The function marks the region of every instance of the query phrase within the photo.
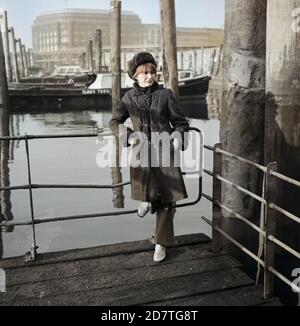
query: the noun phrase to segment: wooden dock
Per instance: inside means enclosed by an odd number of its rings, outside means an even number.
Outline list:
[[[111,306],[149,305],[164,306],[172,305],[181,306],[229,306],[280,305],[279,300],[275,298],[264,300],[261,288],[255,286],[254,282],[242,271],[240,263],[224,252],[216,254],[211,251],[211,240],[201,233],[176,237],[176,243],[168,251],[168,257],[164,262],[157,264],[152,261],[153,251],[153,244],[148,240],[111,245],[85,249],[78,249],[60,252],[40,254],[38,260],[32,263],[24,263],[24,257],[8,258],[0,261],[0,267],[6,271],[7,285],[7,293],[0,293],[0,305],[27,305],[31,306],[46,305],[88,305]]]

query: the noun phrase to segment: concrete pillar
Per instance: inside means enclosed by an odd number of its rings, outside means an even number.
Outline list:
[[[5,64],[7,76],[7,80],[9,83],[12,82],[12,72],[11,59],[10,55],[9,42],[8,27],[7,12],[4,10],[0,10],[0,17],[2,36],[3,44],[3,48],[5,59]]]
[[[102,31],[98,29],[95,33],[95,69],[96,73],[97,73],[101,72],[102,62]]]
[[[12,28],[11,26],[9,36],[10,34],[10,41],[12,52],[13,69],[13,73],[14,81],[17,83],[19,83],[20,79],[20,75],[18,62],[17,57],[16,43],[14,30],[13,26]]]
[[[177,49],[176,32],[175,9],[175,4],[174,0],[160,0],[161,26],[162,41],[163,53],[163,72],[164,76],[165,86],[171,88],[173,92],[175,97],[178,97],[178,81],[177,58]]]
[[[258,163],[263,163],[264,134],[265,80],[266,12],[266,0],[225,0],[225,32],[223,68],[224,72],[223,99],[220,136],[223,149]],[[231,159],[224,157],[222,174],[227,179],[257,194],[262,192],[262,177],[257,169]],[[260,206],[257,201],[237,190],[223,183],[222,190],[222,202],[231,209],[259,225],[260,215]],[[246,247],[251,248],[255,251],[258,240],[258,233],[254,231],[223,209],[224,221],[223,228],[235,238],[243,243]],[[228,250],[234,253],[234,249],[238,255],[242,255],[241,250],[228,246]],[[249,263],[248,257],[244,256],[240,260],[246,259]]]
[[[300,30],[299,26],[300,18],[300,0],[273,0],[268,2],[267,31],[267,46],[266,91],[267,96],[265,122],[266,122],[265,145],[265,163],[276,161],[279,165],[279,172],[300,181],[300,77],[299,73],[300,69]],[[285,182],[279,181],[278,188],[278,202],[280,206],[296,215],[300,218],[300,208],[299,204],[300,194],[300,189]],[[296,250],[300,251],[300,226],[297,224],[282,216],[277,220],[277,232],[280,240],[287,243]],[[300,263],[294,260],[294,263],[288,264],[295,266]],[[294,267],[290,271],[285,275],[291,275],[291,271]]]
[[[117,106],[121,99],[121,56],[120,58],[121,52],[121,1],[117,0],[111,0],[111,13],[110,11],[111,19],[111,26],[110,30],[111,34],[111,61],[112,83],[112,111]]]

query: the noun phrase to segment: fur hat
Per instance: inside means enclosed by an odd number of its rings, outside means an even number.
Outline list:
[[[138,66],[148,63],[151,63],[157,67],[157,64],[153,56],[148,52],[141,52],[137,54],[129,61],[128,66],[128,74],[131,79],[135,79],[133,77],[135,73]]]

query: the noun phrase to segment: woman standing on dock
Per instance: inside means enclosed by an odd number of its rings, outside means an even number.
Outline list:
[[[187,198],[187,194],[180,167],[175,166],[174,152],[178,152],[179,146],[183,151],[187,146],[186,138],[183,134],[189,130],[188,122],[181,113],[172,91],[161,86],[156,82],[157,65],[152,55],[147,52],[142,52],[135,55],[129,63],[128,74],[135,82],[132,90],[128,91],[124,96],[116,109],[110,122],[110,126],[115,136],[119,137],[119,143],[123,146],[132,146],[134,151],[142,143],[148,146],[149,157],[146,165],[131,166],[130,170],[131,188],[131,197],[135,200],[139,200],[138,215],[143,218],[150,210],[152,214],[156,213],[155,242],[154,262],[160,262],[166,258],[166,247],[174,242],[174,231],[173,220],[175,212],[175,202]],[[153,160],[154,134],[163,134],[169,135],[169,151],[158,151],[158,157]],[[123,124],[130,117],[134,131]],[[169,166],[161,163],[169,161]]]

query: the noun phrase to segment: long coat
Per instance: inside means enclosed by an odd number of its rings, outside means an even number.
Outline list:
[[[136,82],[133,88],[124,95],[121,101],[113,113],[112,119],[110,121],[110,128],[119,139],[121,146],[129,146],[128,139],[130,135],[133,131],[129,128],[125,127],[124,123],[130,116],[132,123],[134,132],[142,132],[147,135],[147,140],[151,145],[151,132],[161,133],[166,132],[173,138],[188,131],[189,129],[189,123],[182,114],[174,97],[172,91],[161,86],[155,82],[148,90],[140,88]],[[187,193],[179,165],[174,166],[174,148],[171,141],[170,166],[162,165],[160,160],[158,167],[148,166],[130,166],[131,192],[131,197],[135,200],[151,202],[160,199],[162,203],[166,203],[175,202],[187,198]],[[185,137],[185,142],[181,143],[183,150],[187,145]]]

